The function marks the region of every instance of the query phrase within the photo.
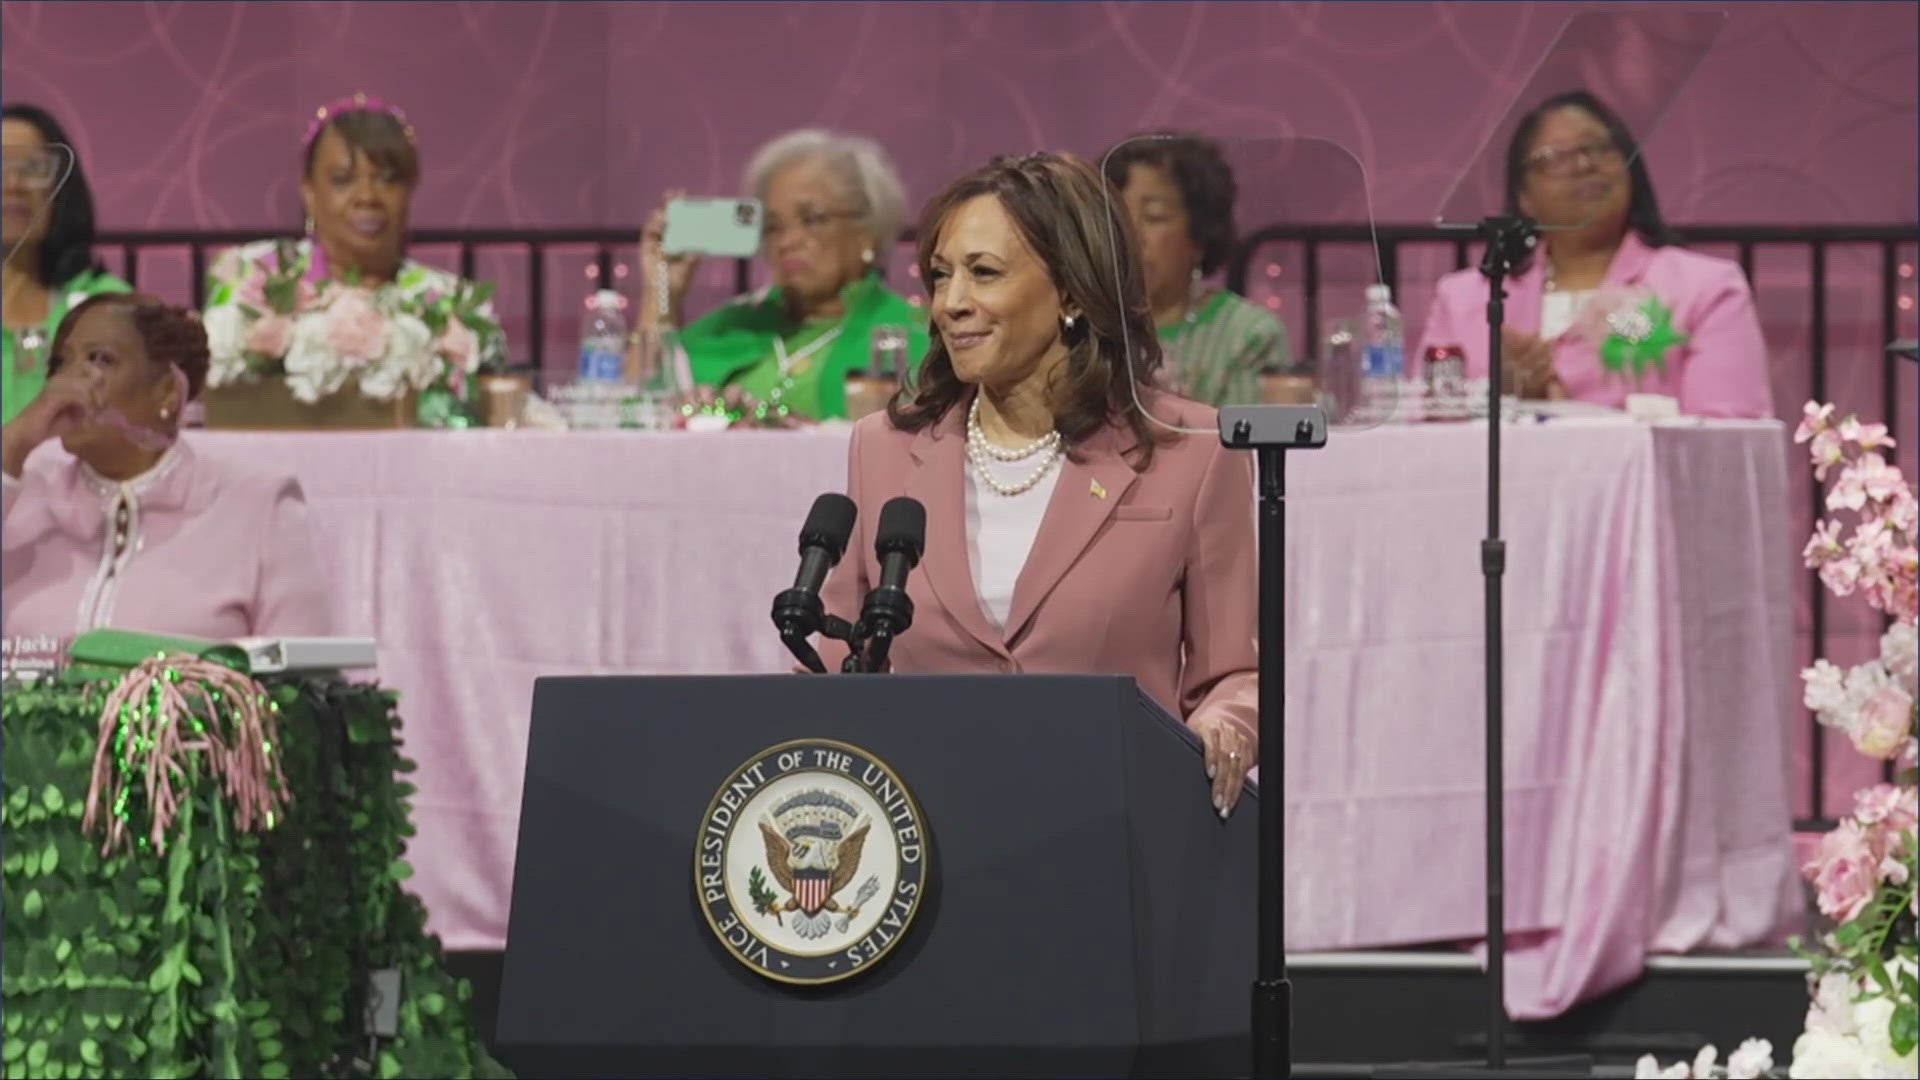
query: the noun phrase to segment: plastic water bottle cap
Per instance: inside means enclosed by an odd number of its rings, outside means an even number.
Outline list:
[[[1365,299],[1369,302],[1391,302],[1391,287],[1383,283],[1375,283],[1367,286],[1365,290]]]

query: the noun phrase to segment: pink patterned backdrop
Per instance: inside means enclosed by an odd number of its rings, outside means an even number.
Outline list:
[[[288,228],[298,220],[297,139],[316,104],[361,89],[403,104],[420,132],[426,166],[414,224],[438,227],[634,226],[667,186],[730,193],[745,156],[767,136],[818,123],[878,136],[896,156],[914,199],[992,153],[1055,147],[1093,153],[1133,129],[1174,124],[1230,136],[1310,135],[1340,141],[1364,164],[1377,218],[1393,222],[1430,221],[1447,187],[1572,13],[1659,5],[1574,3],[608,3],[592,2],[86,3],[8,0],[0,11],[0,98],[45,104],[67,124],[95,187],[104,228]],[[1674,223],[1915,223],[1919,181],[1920,4],[1729,2],[1726,30],[1656,130],[1640,134],[1664,210]],[[1829,397],[1871,416],[1880,414],[1878,251],[1844,244],[1829,253]],[[1809,386],[1808,267],[1804,249],[1762,248],[1754,275],[1783,416],[1796,414]],[[480,258],[481,274],[498,278],[510,336],[540,335],[562,356],[587,254],[558,252],[547,278],[547,326],[527,325],[523,263],[505,253]],[[1831,605],[1834,659],[1849,662],[1871,646],[1876,623],[1854,604]],[[1430,291],[1423,277],[1449,267],[1444,252],[1409,252],[1402,257],[1403,303],[1415,333]],[[184,255],[141,262],[142,287],[185,297],[188,265]],[[1840,739],[1831,741],[1828,808],[1840,808],[1862,774]],[[1902,463],[1914,474],[1916,390],[1911,364],[1900,372]],[[1914,250],[1901,256],[1901,333],[1915,334]],[[710,266],[708,294],[726,288],[728,268]],[[1785,527],[1805,535],[1806,510]]]

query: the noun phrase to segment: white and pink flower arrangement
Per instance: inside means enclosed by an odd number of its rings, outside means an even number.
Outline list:
[[[1859,596],[1890,620],[1877,657],[1844,669],[1822,658],[1802,672],[1805,704],[1823,725],[1845,733],[1855,748],[1872,759],[1895,762],[1895,782],[1874,784],[1857,793],[1852,812],[1821,839],[1802,871],[1815,888],[1817,908],[1833,924],[1804,954],[1810,962],[1810,1007],[1787,1073],[1788,1077],[1915,1077],[1920,1036],[1920,989],[1916,985],[1916,926],[1920,921],[1920,868],[1916,868],[1916,756],[1917,752],[1916,661],[1916,494],[1883,452],[1894,447],[1885,427],[1848,417],[1835,422],[1833,405],[1809,402],[1794,438],[1808,445],[1818,481],[1839,470],[1824,498],[1828,517],[1818,522],[1802,556],[1835,597]],[[1699,1077],[1715,1075],[1711,1046],[1691,1065],[1682,1061],[1664,1069],[1651,1056],[1641,1059],[1637,1077]],[[1770,1049],[1762,1072],[1745,1071],[1759,1056],[1729,1061],[1726,1076],[1760,1076],[1771,1067]],[[1742,1049],[1766,1044],[1751,1039]]]
[[[204,322],[211,352],[209,386],[220,387],[262,378],[284,378],[296,400],[312,404],[350,384],[366,397],[385,401],[440,385],[459,399],[467,398],[469,376],[504,361],[504,339],[490,304],[492,284],[472,285],[443,271],[406,260],[393,281],[373,288],[352,280],[338,281],[313,272],[311,242],[263,241],[225,253],[213,268]]]
[[[1822,838],[1803,871],[1815,887],[1818,907],[1835,924],[1807,954],[1813,966],[1814,1000],[1794,1053],[1790,1076],[1915,1076],[1920,1035],[1920,989],[1916,989],[1916,925],[1920,920],[1920,872],[1916,872],[1916,751],[1916,614],[1920,613],[1915,490],[1883,453],[1895,446],[1885,427],[1849,416],[1835,422],[1833,405],[1809,402],[1794,440],[1808,445],[1817,480],[1838,469],[1824,500],[1829,516],[1818,523],[1802,555],[1837,597],[1859,596],[1890,620],[1876,657],[1845,670],[1822,658],[1802,672],[1805,703],[1822,724],[1845,733],[1859,753],[1896,764],[1895,782],[1875,784],[1857,793],[1853,812]]]

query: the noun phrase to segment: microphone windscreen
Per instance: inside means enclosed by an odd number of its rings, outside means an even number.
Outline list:
[[[916,563],[924,548],[926,517],[924,507],[919,501],[909,497],[902,496],[891,499],[883,506],[876,532],[875,546],[878,553],[907,552]]]
[[[803,553],[808,547],[823,547],[830,551],[835,562],[842,555],[853,530],[857,514],[856,505],[847,495],[828,492],[816,498],[802,528],[799,544]]]

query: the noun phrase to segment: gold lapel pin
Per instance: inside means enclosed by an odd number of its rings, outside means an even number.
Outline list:
[[[1090,493],[1095,497],[1104,500],[1107,496],[1107,490],[1096,480],[1092,480],[1090,487]]]

